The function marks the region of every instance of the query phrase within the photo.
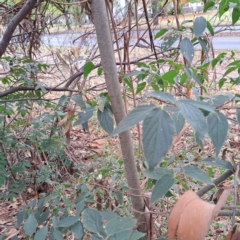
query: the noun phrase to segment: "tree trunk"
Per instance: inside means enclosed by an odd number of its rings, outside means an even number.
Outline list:
[[[164,17],[167,17],[168,15],[168,11],[167,4],[163,7],[161,15]]]
[[[113,109],[113,113],[117,124],[126,116],[126,114],[119,85],[116,64],[114,55],[112,39],[111,38],[108,20],[105,3],[105,0],[92,0],[91,7],[93,19],[96,30],[97,39],[99,47],[101,59],[102,64],[108,91]],[[121,148],[124,164],[129,192],[131,194],[132,206],[137,211],[133,211],[134,215],[138,220],[139,226],[139,231],[145,232],[146,224],[144,215],[140,215],[139,212],[144,212],[144,203],[141,190],[134,157],[133,149],[133,145],[131,135],[129,130],[119,134]]]
[[[8,45],[11,40],[13,34],[15,30],[18,25],[29,13],[34,7],[34,6],[37,2],[37,0],[27,0],[20,11],[13,17],[9,23],[0,43],[0,57],[3,55]]]
[[[63,14],[65,18],[66,24],[68,30],[72,30],[71,27],[69,20],[69,18],[68,11],[64,11]]]
[[[152,10],[153,16],[151,17],[155,17],[158,11],[158,6],[157,8],[158,4],[158,0],[152,0]],[[153,25],[158,25],[159,24],[158,19],[158,17],[156,17],[153,23]]]

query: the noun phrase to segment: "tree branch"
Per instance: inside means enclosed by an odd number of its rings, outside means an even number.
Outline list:
[[[4,97],[15,92],[20,91],[25,91],[36,90],[36,88],[34,87],[20,86],[16,86],[18,87],[14,87],[8,90],[1,92],[0,93],[0,98],[3,97]],[[59,88],[43,87],[48,91],[67,91],[78,92],[78,90],[71,90],[67,88]],[[42,89],[37,89],[40,90]]]
[[[232,170],[229,170],[224,173],[224,174],[213,180],[214,185],[207,185],[202,188],[198,191],[195,193],[200,197],[202,196],[217,185],[224,181],[225,180],[229,177],[234,173]]]
[[[11,40],[13,34],[15,30],[18,25],[26,16],[34,7],[37,2],[37,0],[27,0],[27,1],[23,6],[21,10],[13,17],[8,25],[6,30],[0,43],[0,57],[2,57],[2,56],[6,50],[6,49],[8,45]]]

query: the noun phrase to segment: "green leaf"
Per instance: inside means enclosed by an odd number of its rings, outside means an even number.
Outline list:
[[[36,218],[34,216],[30,215],[26,221],[23,227],[23,229],[24,233],[28,236],[32,236],[36,231],[38,224]]]
[[[209,158],[207,158],[203,160],[202,161],[202,162],[213,166],[220,167],[226,169],[233,170],[233,167],[230,162],[221,160],[220,159],[208,157]]]
[[[174,134],[174,125],[172,120],[166,111],[158,108],[154,108],[146,117],[143,122],[143,151],[149,166],[150,170],[152,170],[163,158],[171,147],[172,142]]]
[[[224,77],[230,73],[236,70],[237,70],[238,67],[237,66],[233,66],[235,67],[228,68],[225,72],[223,76]]]
[[[194,166],[187,166],[183,167],[185,175],[186,175],[196,180],[207,184],[214,185],[212,181],[211,180],[208,175],[198,168]]]
[[[201,101],[195,101],[191,99],[185,99],[183,100],[179,100],[180,103],[188,103],[198,108],[205,110],[205,111],[215,113],[215,109],[210,103]]]
[[[195,131],[199,133],[200,140],[201,139],[203,139],[207,131],[207,126],[203,113],[198,109],[190,104],[186,103],[182,104],[180,101],[178,105],[182,115],[188,121]]]
[[[38,203],[37,202],[36,198],[34,199],[29,203],[28,204],[27,206],[31,208],[34,207],[36,207],[34,206]]]
[[[119,203],[119,204],[123,204],[123,194],[121,192],[117,191],[114,192],[114,193],[116,196]]]
[[[216,154],[217,157],[225,141],[227,135],[228,129],[228,122],[226,117],[221,113],[210,113],[208,116],[207,120],[208,128],[208,133],[212,141],[215,148]]]
[[[97,233],[92,234],[91,236],[91,240],[103,240],[104,238],[104,240],[107,239],[108,239],[107,236],[106,232],[104,231],[101,232],[96,234]]]
[[[239,67],[240,63],[240,60],[236,60],[228,64],[228,66],[234,66]]]
[[[115,213],[113,212],[103,211],[101,212],[103,221],[106,221],[107,222],[113,219],[114,218],[118,217],[119,216]]]
[[[206,41],[201,37],[199,37],[198,40],[201,46],[204,51],[205,54],[207,58],[209,58],[208,52],[207,45]],[[209,59],[207,59],[203,62],[203,65],[205,61],[209,61]],[[211,63],[207,62],[208,65]],[[199,81],[198,83],[200,84]]]
[[[227,80],[226,78],[221,78],[218,83],[218,84],[220,90],[224,84]]]
[[[59,100],[58,102],[58,106],[63,106],[67,100],[68,97],[66,95],[62,95]]]
[[[59,227],[58,226],[59,221],[56,215],[55,215],[53,216],[52,217],[52,221],[54,229],[55,228]]]
[[[188,62],[188,66],[190,66],[192,62],[194,55],[194,50],[192,42],[187,38],[184,38],[181,42],[180,48],[181,52]]]
[[[149,95],[160,100],[172,103],[172,104],[176,104],[177,100],[174,97],[174,96],[166,92],[158,91],[154,91],[156,92],[148,92],[148,96]]]
[[[216,95],[218,96],[214,96],[212,100],[214,105],[217,107],[223,105],[225,102],[229,100],[228,96],[222,95]]]
[[[83,201],[79,201],[81,202],[77,203],[76,208],[76,216],[79,216],[83,210],[85,206],[85,202]]]
[[[136,223],[136,219],[133,218],[117,217],[108,222],[106,226],[106,231],[108,235],[113,235],[117,233],[121,232],[125,230],[128,230],[133,229]]]
[[[195,132],[195,140],[199,147],[203,150],[203,143],[201,137],[200,139],[201,134],[199,132]]]
[[[83,108],[86,108],[86,106],[84,102],[80,96],[76,95],[77,96],[73,96],[72,99],[73,101],[77,103],[77,104]]]
[[[128,129],[142,121],[152,110],[156,108],[156,106],[151,104],[152,105],[141,105],[137,107],[132,111],[122,120],[111,134],[111,136],[113,136],[122,132]]]
[[[40,230],[38,230],[34,237],[34,240],[45,240],[47,235],[48,230],[47,226],[42,227]]]
[[[38,209],[41,214],[45,201],[45,198],[41,198],[38,203],[37,209]]]
[[[213,37],[214,35],[214,30],[210,22],[208,20],[207,22],[207,28],[211,34]]]
[[[165,37],[162,42],[161,49],[163,52],[167,51],[179,38],[180,36],[177,32],[176,34],[169,36]]]
[[[143,82],[137,85],[136,94],[140,93],[145,87],[146,86],[146,82]]]
[[[136,71],[132,71],[124,76],[126,78],[133,77],[131,76],[142,75],[146,73],[143,71],[138,71],[134,70]],[[148,69],[149,68],[145,69],[148,70]]]
[[[90,61],[88,62],[86,62],[83,68],[84,76],[84,78],[86,78],[90,72],[94,69],[95,65]]]
[[[157,32],[154,38],[154,40],[161,37],[162,36],[169,30],[167,29],[162,29],[158,32]]]
[[[228,12],[229,6],[229,0],[221,0],[219,4],[219,17],[221,17],[227,10]]]
[[[84,234],[84,230],[81,222],[80,221],[76,222],[72,227],[71,225],[71,229],[74,235],[74,239],[83,239]]]
[[[128,78],[124,78],[124,82],[127,84],[131,91],[133,89],[132,80],[131,82]]]
[[[215,2],[213,1],[207,1],[204,6],[204,12],[208,11],[207,10],[215,5]]]
[[[147,170],[143,171],[143,175],[148,178],[155,179],[153,180],[158,180],[162,178],[164,175],[169,174],[167,175],[172,175],[173,177],[173,173],[172,171],[167,169],[168,168],[156,168],[152,171]]]
[[[73,125],[74,126],[86,123],[93,115],[93,113],[95,109],[96,108],[89,107],[78,113],[78,121],[77,119]]]
[[[151,205],[157,200],[165,195],[172,186],[174,183],[174,179],[172,175],[166,174],[168,175],[164,175],[160,180],[159,179],[153,189],[150,201],[150,205]]]
[[[18,212],[17,215],[17,220],[16,224],[17,228],[19,228],[23,221],[24,220],[28,219],[27,218],[27,212],[25,211],[20,211],[22,212]]]
[[[184,70],[187,75],[189,79],[192,79],[194,74],[192,69],[187,67],[184,67]]]
[[[56,229],[55,229],[53,233],[55,239],[58,240],[64,240],[64,239],[60,231]]]
[[[66,217],[61,220],[58,225],[58,227],[69,227],[73,225],[78,221],[78,217],[72,216],[68,216],[70,217]]]
[[[147,234],[136,231],[134,231],[132,235],[132,230],[126,230],[121,232],[120,232],[111,236],[110,236],[109,240],[128,240],[130,236],[131,236],[130,240],[137,240],[145,236]]]
[[[174,79],[178,74],[179,72],[176,70],[171,70],[167,72],[161,76],[162,79],[168,82],[173,83],[174,83]]]
[[[102,66],[101,68],[100,66],[97,71],[99,77],[101,75],[103,71],[103,70]]]
[[[183,128],[185,123],[185,119],[181,113],[179,112],[174,112],[173,116],[172,114],[172,119],[174,123],[177,135],[179,135],[179,134]]]
[[[202,17],[197,17],[194,22],[193,29],[194,33],[196,37],[200,37],[203,33],[205,30],[207,26],[207,22],[205,18],[201,16]]]
[[[236,109],[237,121],[240,126],[240,109]]]
[[[102,216],[100,212],[94,209],[85,209],[82,214],[82,222],[84,227],[91,232],[95,233],[99,233],[99,232],[103,231]]]
[[[114,122],[109,109],[105,107],[104,106],[103,112],[98,109],[97,113],[97,117],[100,124],[103,129],[109,134],[113,131],[114,126]]]
[[[232,14],[232,25],[233,25],[239,20],[240,14],[240,10],[239,6],[235,6],[233,9]]]
[[[180,84],[182,84],[182,85],[186,83],[187,79],[187,73],[185,72],[181,75],[180,80]]]
[[[47,219],[49,215],[50,211],[49,209],[44,212],[42,214],[39,218],[38,220],[38,224],[40,225],[44,223]]]

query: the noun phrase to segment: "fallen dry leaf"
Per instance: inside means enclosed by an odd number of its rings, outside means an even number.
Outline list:
[[[64,118],[61,121],[60,120],[58,124],[61,128],[64,124],[65,126],[63,130],[63,135],[67,136],[66,137],[66,141],[68,146],[70,143],[70,136],[71,124],[71,120],[70,120],[71,118],[74,114],[75,110],[73,105],[71,104],[69,104],[66,109],[65,111],[67,112],[67,113]]]
[[[237,230],[237,226],[236,225],[233,227],[234,228],[230,230],[227,235],[225,239],[226,240],[240,240],[240,231]]]
[[[227,189],[223,191],[223,192],[218,201],[216,205],[208,203],[204,201],[195,193],[191,191],[187,191],[179,200],[174,207],[170,215],[168,223],[168,240],[174,240],[175,234],[178,239],[184,240],[188,240],[192,239],[197,240],[204,240],[212,220],[218,213],[221,208],[225,202],[231,190]]]

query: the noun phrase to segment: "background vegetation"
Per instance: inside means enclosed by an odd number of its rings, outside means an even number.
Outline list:
[[[184,2],[152,1],[127,1],[124,6],[119,1],[50,1],[13,1],[7,0],[0,3],[0,119],[0,212],[0,239],[104,239],[164,239],[167,235],[169,214],[179,197],[187,190],[192,190],[207,201],[216,203],[224,189],[229,188],[233,190],[228,197],[226,205],[210,228],[208,239],[224,238],[235,224],[238,214],[239,133],[240,115],[239,75],[240,63],[238,49],[233,49],[231,39],[238,41],[239,3],[226,0],[218,2],[210,1],[202,3],[202,10],[188,13]],[[215,48],[216,39],[227,40]]]

